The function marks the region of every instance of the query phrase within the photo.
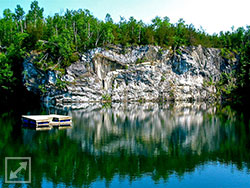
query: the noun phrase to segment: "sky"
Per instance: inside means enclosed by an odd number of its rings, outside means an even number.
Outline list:
[[[52,16],[56,13],[63,14],[68,9],[72,10],[87,9],[96,17],[101,20],[103,20],[108,12],[115,22],[119,22],[121,16],[127,19],[132,16],[139,21],[140,20],[147,24],[151,23],[151,20],[157,16],[164,17],[166,16],[170,18],[170,23],[176,23],[181,17],[185,20],[187,24],[193,24],[198,30],[201,26],[208,34],[218,33],[221,31],[231,31],[232,26],[236,28],[243,26],[250,25],[250,0],[38,0],[39,6],[44,8],[44,16]],[[18,3],[22,6],[27,14],[32,0],[0,0],[0,15],[2,17],[3,9],[10,8],[13,13]]]

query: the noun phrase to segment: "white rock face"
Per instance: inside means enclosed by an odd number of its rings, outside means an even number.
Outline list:
[[[208,86],[203,83],[208,80],[218,81],[222,72],[229,73],[236,67],[237,62],[231,62],[222,58],[219,49],[196,47],[181,47],[178,54],[172,52],[171,48],[166,50],[159,47],[151,46],[145,46],[123,49],[118,47],[110,49],[99,48],[93,49],[81,56],[80,61],[74,63],[66,69],[66,73],[61,79],[56,72],[51,71],[45,73],[38,69],[29,61],[24,61],[24,72],[23,81],[28,90],[35,92],[39,92],[39,84],[46,88],[47,92],[43,93],[45,98],[55,102],[58,106],[68,102],[73,103],[107,100],[118,101],[141,101],[176,100],[186,101],[193,100],[215,100],[216,87],[212,86]],[[65,88],[60,87],[56,84],[58,77],[65,83]]]

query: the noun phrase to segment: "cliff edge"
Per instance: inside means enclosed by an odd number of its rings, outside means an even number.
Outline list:
[[[28,90],[40,95],[42,100],[59,106],[68,103],[79,103],[101,101],[148,101],[171,100],[188,101],[192,100],[213,101],[221,98],[217,93],[216,88],[213,84],[205,84],[211,82],[215,83],[219,81],[222,73],[231,73],[237,66],[237,59],[233,59],[229,60],[222,57],[220,49],[197,47],[181,47],[176,51],[155,46],[147,46],[123,48],[118,46],[112,46],[104,48],[96,48],[80,55],[80,60],[67,67],[64,74],[53,69],[46,71],[37,68],[33,63],[35,58],[31,57],[25,60],[23,64],[23,83]]]

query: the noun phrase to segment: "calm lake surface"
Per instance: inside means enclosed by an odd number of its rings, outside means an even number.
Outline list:
[[[250,127],[249,120],[241,114],[235,112],[229,106],[223,107],[202,103],[179,103],[167,104],[147,103],[119,104],[84,104],[80,110],[44,108],[7,112],[0,115],[0,156],[1,160],[0,171],[0,187],[15,187],[15,185],[4,183],[5,177],[5,157],[31,157],[31,184],[20,184],[20,187],[204,187],[250,187]],[[49,131],[38,131],[21,128],[21,114],[48,114],[50,113],[69,115],[73,117],[73,128],[63,130],[53,129]]]

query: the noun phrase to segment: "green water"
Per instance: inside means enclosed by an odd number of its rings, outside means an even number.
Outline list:
[[[0,187],[13,187],[13,184],[4,183],[5,177],[5,157],[31,157],[31,184],[17,184],[23,187],[250,187],[250,125],[248,120],[243,114],[237,113],[228,106],[224,107],[198,103],[194,104],[184,103],[167,104],[147,103],[145,104],[93,104],[81,106],[85,109],[75,110],[66,109],[62,110],[51,108],[32,109],[25,111],[14,111],[1,114],[0,119],[0,156],[1,160],[0,171]],[[46,114],[53,113],[69,115],[73,117],[73,128],[64,130],[38,131],[21,128],[21,116],[23,114]],[[24,175],[24,179],[28,177]]]

